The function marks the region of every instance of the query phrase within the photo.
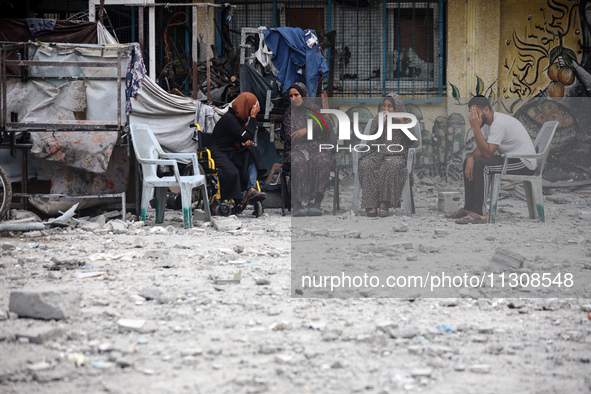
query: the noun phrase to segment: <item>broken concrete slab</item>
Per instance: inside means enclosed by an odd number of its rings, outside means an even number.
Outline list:
[[[519,254],[503,248],[499,247],[495,249],[495,250],[490,262],[490,267],[493,272],[513,272],[523,268],[526,258]]]
[[[124,221],[120,220],[116,219],[118,220],[112,220],[107,223],[103,228],[105,230],[114,234],[126,234],[127,232],[127,225]]]
[[[156,331],[157,327],[155,322],[139,319],[120,319],[116,322],[121,331],[133,331],[145,333],[150,332]]]
[[[45,369],[37,370],[32,372],[34,379],[40,382],[48,382],[62,379],[72,374],[76,370],[72,364],[66,362],[62,362],[52,369]]]
[[[48,267],[52,270],[60,270],[63,268],[67,270],[73,270],[85,265],[84,261],[77,258],[66,258],[58,256],[55,256],[51,258],[52,267]]]
[[[57,326],[49,324],[41,324],[43,325],[33,326],[23,331],[16,334],[17,339],[20,338],[27,338],[30,343],[35,343],[40,344],[50,340],[52,340],[61,336],[64,334],[64,330]]]
[[[461,197],[460,192],[439,192],[438,195],[438,211],[444,213],[450,213],[454,212],[459,209],[459,204]]]
[[[80,308],[81,296],[79,290],[68,288],[48,288],[44,289],[31,289],[17,290],[10,293],[9,310],[21,317],[27,317],[47,320],[54,319],[58,320],[67,318],[78,313]]]
[[[87,231],[93,231],[98,230],[102,227],[101,226],[99,223],[88,221],[81,221],[80,225],[79,226],[82,230]]]
[[[240,229],[242,225],[240,220],[234,215],[228,217],[218,218],[212,220],[214,228],[218,231],[223,232],[231,231]]]
[[[153,300],[158,299],[161,297],[162,293],[159,289],[153,288],[144,288],[139,294],[139,295],[147,300]]]

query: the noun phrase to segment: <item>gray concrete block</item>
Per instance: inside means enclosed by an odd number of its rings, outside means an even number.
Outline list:
[[[515,253],[506,249],[498,247],[495,250],[490,262],[490,268],[495,272],[513,272],[523,268],[526,258],[518,253]]]
[[[49,324],[42,324],[44,325],[34,326],[29,328],[22,332],[17,333],[15,337],[19,338],[23,337],[28,339],[30,343],[36,343],[40,344],[45,342],[59,337],[63,335],[64,331],[59,327]]]
[[[113,232],[113,234],[126,234],[127,232],[127,225],[124,221],[120,220],[116,219],[118,220],[113,220],[108,222],[103,228],[110,232]]]
[[[75,372],[75,367],[69,363],[65,362],[61,362],[60,364],[51,369],[46,369],[37,371],[33,371],[33,377],[36,381],[41,382],[48,382],[52,381],[61,380],[71,375]]]
[[[223,232],[240,229],[241,227],[241,221],[234,215],[230,215],[232,216],[213,219],[213,224],[214,228],[218,231]]]
[[[438,195],[438,211],[445,213],[451,213],[457,211],[459,208],[459,204],[461,196],[459,192],[439,192]]]
[[[9,310],[21,317],[28,317],[48,320],[53,319],[57,320],[67,318],[79,312],[81,299],[81,295],[78,290],[69,288],[48,288],[44,289],[27,289],[14,291],[10,293]]]

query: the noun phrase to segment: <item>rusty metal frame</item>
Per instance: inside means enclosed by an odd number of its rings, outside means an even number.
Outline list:
[[[25,55],[29,46],[36,44],[22,42],[18,43],[0,42],[0,88],[1,92],[0,99],[0,149],[11,149],[11,155],[15,158],[17,149],[22,150],[21,167],[21,193],[14,193],[13,196],[22,197],[22,208],[27,209],[27,197],[50,197],[58,199],[90,199],[121,198],[122,202],[123,217],[125,217],[126,202],[125,193],[120,193],[104,195],[70,196],[59,194],[28,194],[29,187],[28,182],[28,164],[26,151],[32,147],[32,143],[17,143],[17,132],[23,132],[22,139],[26,142],[26,134],[30,132],[61,131],[110,131],[118,133],[117,146],[129,146],[126,137],[125,128],[128,122],[128,116],[123,123],[121,107],[122,102],[121,93],[123,79],[121,73],[121,61],[123,54],[128,52],[134,48],[130,45],[123,45],[117,48],[117,62],[64,62],[29,60],[24,59],[16,60],[7,60],[8,52],[20,48]],[[117,77],[78,77],[68,78],[68,80],[117,80],[117,121],[60,121],[43,123],[7,121],[7,79],[14,76],[8,76],[7,66],[18,66],[26,68],[33,66],[84,67],[117,67]],[[49,79],[50,77],[39,77],[29,76],[28,79]],[[128,148],[126,155],[130,156]]]

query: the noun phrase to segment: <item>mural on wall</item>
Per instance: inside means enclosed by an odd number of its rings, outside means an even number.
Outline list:
[[[480,93],[489,98],[495,109],[513,115],[523,123],[533,139],[545,121],[552,120],[560,121],[544,174],[545,179],[552,181],[591,180],[591,131],[582,126],[591,124],[591,0],[551,0],[529,1],[501,0],[501,38],[499,78],[487,87],[481,78],[477,76],[476,92],[462,92],[450,82],[451,94],[458,106],[465,106],[466,98]],[[457,111],[451,110],[452,114],[435,120],[432,131],[429,135],[419,171],[419,175],[438,176],[452,180],[462,180],[462,161],[475,147],[472,133],[463,108]],[[459,116],[464,118],[463,128],[468,132],[463,132]],[[497,87],[501,100],[494,95]]]
[[[526,127],[533,139],[543,123],[550,120],[559,121],[544,177],[551,181],[582,180],[591,178],[591,136],[585,127],[591,120],[591,56],[591,1],[548,0],[537,11],[528,15],[525,28],[521,30],[515,28],[510,37],[505,40],[505,53],[503,69],[510,78],[504,81],[508,85],[501,88],[501,95],[508,97],[519,97],[506,110],[520,120]]]
[[[496,80],[487,86],[481,77],[476,76],[476,90],[465,96],[455,85],[451,84],[453,101],[446,107],[451,108],[451,113],[444,115],[436,116],[431,131],[425,129],[424,123],[421,123],[423,149],[416,167],[416,172],[419,177],[439,177],[448,181],[461,181],[463,177],[463,162],[465,155],[471,153],[476,146],[472,132],[467,119],[467,97],[478,95],[485,95],[494,107],[497,103],[495,91]]]

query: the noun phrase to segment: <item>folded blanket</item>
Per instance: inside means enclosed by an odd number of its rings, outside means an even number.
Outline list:
[[[53,32],[56,25],[56,19],[29,18],[27,18],[26,21],[27,25],[32,36],[35,37],[45,34]]]

